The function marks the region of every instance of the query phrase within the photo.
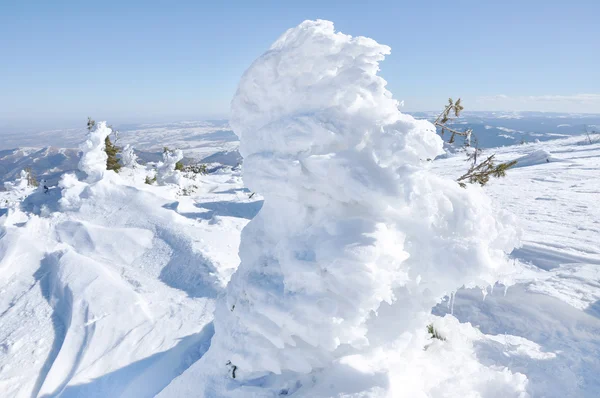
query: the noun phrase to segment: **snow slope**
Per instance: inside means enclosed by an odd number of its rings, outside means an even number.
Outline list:
[[[211,321],[214,298],[238,264],[237,248],[242,227],[256,214],[262,203],[244,189],[237,171],[205,176],[192,197],[178,196],[176,186],[145,186],[143,170],[124,170],[120,178],[98,183],[78,210],[55,212],[60,196],[54,189],[48,194],[36,193],[25,201],[22,211],[4,209],[2,233],[0,240],[0,388],[6,397],[54,396],[62,387],[64,397],[152,397],[174,380],[197,390],[197,379],[184,371],[206,351],[213,332]],[[600,252],[597,243],[600,230],[600,215],[596,204],[600,189],[597,177],[600,167],[600,144],[584,145],[584,136],[571,139],[495,149],[501,160],[517,159],[543,149],[564,162],[543,163],[512,169],[504,180],[493,180],[485,189],[496,207],[511,210],[523,230],[522,247],[512,252],[515,263],[524,265],[517,284],[505,290],[503,285],[488,290],[484,300],[481,290],[458,290],[453,303],[445,302],[435,308],[432,320],[447,341],[422,339],[428,350],[414,351],[411,361],[395,364],[413,369],[403,378],[387,378],[377,366],[387,351],[372,356],[371,362],[349,358],[338,365],[311,392],[313,397],[342,396],[377,386],[382,397],[393,383],[407,389],[416,380],[438,386],[441,378],[450,383],[464,368],[463,353],[472,350],[484,365],[501,365],[527,376],[527,391],[534,397],[596,397],[600,388],[599,340]],[[456,177],[467,167],[462,154],[434,161],[431,170],[441,175]],[[205,264],[222,275],[211,289],[202,285],[205,275],[198,273]],[[455,322],[451,311],[458,320],[479,326],[481,333]],[[427,357],[435,348],[441,355]],[[39,208],[42,203],[49,207],[44,213]],[[485,379],[479,372],[472,379]]]
[[[586,137],[573,138],[542,143],[494,149],[500,160],[535,159],[541,152],[550,153],[551,162],[528,162],[510,171],[505,179],[492,181],[486,190],[499,207],[508,209],[516,215],[523,230],[522,247],[512,252],[512,258],[525,265],[518,283],[505,291],[503,286],[496,287],[483,301],[479,291],[463,289],[457,292],[453,304],[454,315],[461,321],[478,325],[483,333],[498,335],[498,344],[480,348],[486,361],[505,364],[528,375],[530,394],[535,397],[596,397],[600,392],[600,341],[597,337],[600,330],[599,308],[600,292],[600,212],[596,203],[600,197],[600,143],[588,146]],[[507,352],[514,351],[515,345],[510,335],[528,339],[553,357],[535,360]],[[459,158],[442,160],[434,167],[445,174],[457,175],[463,166]],[[451,312],[447,305],[440,305],[433,312],[440,315]]]
[[[143,183],[147,171],[139,166],[125,170],[119,175],[103,170],[104,158],[95,154],[103,140],[106,128],[101,122],[98,129],[88,142],[80,167],[89,173],[87,180],[69,176],[64,177],[59,187],[33,193],[21,203],[11,201],[12,206],[4,211],[1,244],[0,280],[2,307],[0,327],[1,355],[0,388],[5,396],[86,396],[153,396],[204,353],[212,334],[212,314],[215,296],[222,290],[238,261],[236,253],[240,230],[261,204],[249,200],[234,172],[203,177],[196,194],[197,201],[189,197],[179,197],[179,186],[149,186]],[[210,200],[200,200],[207,193]]]

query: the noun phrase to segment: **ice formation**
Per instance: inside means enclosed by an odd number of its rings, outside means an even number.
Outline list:
[[[283,34],[244,74],[232,103],[231,126],[240,139],[240,151],[244,159],[244,181],[248,188],[265,196],[261,212],[243,229],[240,250],[241,264],[229,283],[226,297],[219,303],[215,315],[215,333],[207,358],[214,367],[247,386],[268,375],[308,373],[329,366],[336,358],[384,344],[403,334],[424,330],[426,317],[433,305],[460,286],[486,286],[511,273],[512,268],[505,256],[519,241],[508,216],[494,212],[487,197],[478,187],[461,188],[454,181],[437,177],[427,172],[427,162],[443,152],[443,144],[431,123],[402,114],[378,73],[378,64],[391,49],[370,39],[335,33],[331,21],[307,21]]]

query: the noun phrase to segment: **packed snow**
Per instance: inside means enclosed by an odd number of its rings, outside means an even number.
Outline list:
[[[215,164],[208,174],[189,174],[174,169],[185,153],[174,149],[146,165],[138,162],[134,143],[123,150],[121,172],[106,171],[104,140],[112,130],[100,122],[84,141],[77,170],[63,174],[48,188],[30,186],[27,172],[18,173],[0,196],[0,396],[15,397],[597,397],[600,393],[600,248],[600,213],[596,204],[599,193],[600,142],[589,142],[585,136],[486,150],[500,161],[518,160],[505,178],[492,180],[487,186],[461,188],[454,180],[468,168],[464,151],[443,155],[444,146],[430,123],[402,113],[378,72],[378,65],[391,50],[370,39],[339,34],[328,21],[307,21],[283,34],[244,74],[232,103],[231,127],[239,139],[242,170],[234,143],[208,149]]]

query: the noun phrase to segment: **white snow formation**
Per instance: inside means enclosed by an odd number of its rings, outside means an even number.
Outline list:
[[[26,192],[29,185],[29,174],[26,170],[22,170],[17,178],[13,181],[8,181],[4,183],[4,188],[8,191],[13,192],[22,193]]]
[[[158,165],[157,170],[157,180],[158,184],[163,185],[170,184],[174,184],[178,185],[182,183],[183,179],[181,172],[175,169],[177,162],[183,159],[183,152],[180,150],[175,150],[173,151],[167,150],[163,152],[163,162]]]
[[[106,167],[107,155],[105,151],[105,140],[112,132],[105,122],[98,122],[89,134],[87,139],[80,148],[83,153],[78,166],[78,169],[86,173],[88,177],[87,181],[91,183],[100,180],[106,171]]]
[[[134,148],[129,144],[127,144],[123,149],[121,153],[121,160],[124,167],[135,167],[137,164],[137,156],[134,151]]]
[[[391,48],[364,37],[352,37],[335,31],[331,21],[306,21],[285,33],[245,72],[232,103],[231,124],[240,141],[240,151],[244,159],[244,182],[248,188],[264,195],[264,207],[242,232],[240,251],[241,264],[228,285],[226,297],[218,304],[215,316],[215,334],[207,356],[239,383],[242,390],[264,376],[295,373],[304,374],[328,367],[339,357],[360,353],[391,342],[398,336],[422,335],[431,307],[460,286],[485,287],[513,272],[505,256],[518,244],[517,233],[510,225],[510,216],[494,212],[488,199],[479,188],[461,189],[454,181],[436,176],[427,171],[427,162],[443,152],[443,145],[432,124],[401,113],[378,73],[379,65]],[[513,377],[499,371],[486,377],[508,381]]]

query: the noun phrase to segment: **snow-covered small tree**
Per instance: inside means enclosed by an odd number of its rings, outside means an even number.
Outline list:
[[[38,187],[39,185],[39,183],[36,178],[32,171],[31,167],[28,167],[24,170],[27,174],[27,182],[30,187]]]
[[[183,178],[182,173],[178,170],[176,168],[177,163],[183,159],[183,152],[180,150],[169,150],[166,146],[163,152],[163,161],[157,165],[156,182],[161,185],[171,184],[180,185],[183,183]]]
[[[30,183],[30,175],[26,168],[20,172],[17,178],[13,181],[6,181],[4,184],[5,190],[13,192],[24,193],[29,188],[34,187]]]
[[[105,150],[105,145],[107,137],[112,133],[111,129],[107,127],[106,122],[95,123],[93,120],[89,119],[88,124],[88,128],[89,132],[86,140],[81,146],[82,156],[79,163],[78,168],[88,175],[88,182],[92,182],[100,180],[104,175],[107,169],[107,162],[108,156]]]
[[[352,37],[335,31],[331,21],[307,21],[283,34],[244,74],[232,103],[231,126],[240,140],[240,152],[244,158],[244,184],[264,197],[263,208],[243,229],[239,253],[241,262],[215,312],[215,334],[204,360],[202,387],[214,393],[212,382],[223,384],[222,378],[236,378],[223,396],[234,397],[283,395],[259,393],[281,379],[293,380],[300,375],[325,369],[344,355],[364,353],[390,343],[403,334],[405,341],[424,334],[431,308],[447,294],[461,286],[487,286],[513,270],[505,255],[518,242],[515,230],[506,222],[510,217],[494,211],[488,198],[476,187],[462,190],[456,182],[428,173],[429,160],[443,153],[443,143],[433,124],[401,113],[379,72],[379,63],[391,49],[366,37]],[[511,377],[498,374],[499,384]]]
[[[127,144],[123,149],[121,154],[121,158],[123,165],[123,166],[128,167],[134,168],[138,165],[137,160],[137,155],[136,155],[133,147],[129,144]]]
[[[107,155],[107,170],[111,170],[117,172],[121,169],[121,164],[118,155],[120,153],[120,149],[115,145],[114,145],[110,139],[110,135],[105,138],[105,144],[104,149]]]
[[[88,117],[87,124],[87,128],[88,132],[91,132],[94,128],[96,124],[95,120],[94,120],[90,117]]]

